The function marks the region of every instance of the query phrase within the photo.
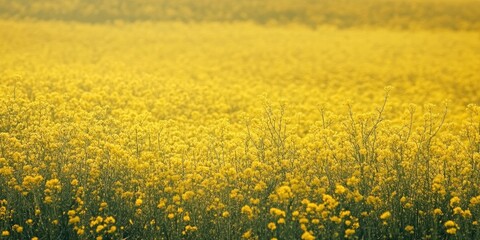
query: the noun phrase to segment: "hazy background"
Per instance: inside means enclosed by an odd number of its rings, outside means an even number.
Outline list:
[[[188,0],[76,0],[67,1],[47,0],[18,0],[14,1],[6,0],[0,0],[0,18],[24,18],[66,20],[89,22],[105,22],[118,20],[129,21],[143,21],[147,20],[162,21],[206,22],[215,21],[227,22],[246,21],[252,21],[262,24],[277,24],[298,23],[307,25],[314,28],[320,25],[331,25],[343,28],[365,26],[384,27],[400,29],[449,29],[480,30],[480,1],[476,0],[332,0]]]

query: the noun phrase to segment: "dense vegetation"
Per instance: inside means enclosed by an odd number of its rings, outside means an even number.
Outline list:
[[[0,21],[0,239],[480,239],[480,233],[480,43],[478,30],[478,3],[465,1],[363,1],[362,7],[354,1],[304,1],[300,4],[284,1],[182,1],[178,4],[143,1],[102,1],[93,8],[93,1],[67,1],[55,4],[51,1],[2,1],[0,6],[3,17]]]

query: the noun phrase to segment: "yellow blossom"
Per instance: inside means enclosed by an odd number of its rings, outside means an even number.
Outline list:
[[[433,212],[434,214],[435,215],[442,215],[443,213],[441,209],[437,208],[436,209],[435,208]]]
[[[276,229],[277,228],[275,223],[271,222],[269,223],[268,224],[268,228],[272,231]]]
[[[450,220],[449,220],[445,222],[444,225],[446,228],[451,228],[456,227],[456,223],[454,221]]]
[[[335,193],[340,194],[344,194],[347,190],[346,188],[341,185],[339,185],[337,184],[335,189]]]
[[[345,230],[345,238],[348,238],[355,234],[356,231],[353,229],[349,229],[351,228]]]
[[[310,231],[306,231],[301,235],[301,239],[304,240],[314,240],[315,238],[312,233],[308,232]]]
[[[70,218],[68,222],[68,224],[75,224],[80,222],[80,220],[79,216],[75,216],[75,217]]]
[[[111,226],[107,232],[110,234],[114,233],[116,230],[117,229],[116,226]]]
[[[446,231],[447,233],[452,235],[456,234],[457,230],[456,228],[448,228]]]
[[[242,238],[247,239],[248,239],[252,236],[252,232],[253,231],[250,230],[246,231],[246,232],[242,234]]]
[[[457,206],[460,202],[460,198],[458,197],[454,197],[450,199],[450,206],[453,207]]]
[[[98,233],[102,231],[105,227],[104,225],[99,225],[97,226],[95,231]]]
[[[387,211],[385,212],[380,215],[380,219],[385,220],[389,219],[391,216],[391,215],[390,211]]]

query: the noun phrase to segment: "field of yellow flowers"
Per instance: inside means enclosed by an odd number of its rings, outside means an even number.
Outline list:
[[[349,27],[333,22],[314,26],[297,22],[260,24],[256,21],[184,21],[180,19],[128,21],[91,22],[67,19],[64,12],[44,4],[20,12],[49,9],[58,14],[59,19],[0,17],[0,239],[385,239],[480,239],[480,35],[473,15],[463,14],[462,28],[440,25],[433,21],[417,21],[418,28],[403,28],[390,22],[392,27],[370,24]],[[1,12],[12,2],[2,2]],[[23,0],[14,5],[20,9]]]

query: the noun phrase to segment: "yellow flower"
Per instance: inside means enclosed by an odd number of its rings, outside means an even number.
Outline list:
[[[447,228],[451,228],[456,226],[456,223],[454,221],[450,220],[446,222],[445,221],[444,226]]]
[[[34,223],[32,219],[27,219],[26,222],[26,224],[31,226],[32,224],[33,226],[33,222]]]
[[[135,204],[136,207],[138,207],[142,205],[143,204],[143,200],[139,198],[140,199],[136,199]]]
[[[390,211],[388,211],[384,212],[384,213],[380,215],[380,219],[382,220],[386,220],[390,218],[391,216],[391,215]]]
[[[117,228],[115,227],[117,226],[111,226],[109,230],[107,232],[110,234],[115,232]]]
[[[480,204],[480,194],[479,196],[473,197],[470,199],[470,204],[473,205]]]
[[[441,209],[437,208],[436,209],[435,208],[433,212],[434,214],[435,215],[443,215],[443,213]]]
[[[325,210],[326,211],[322,211],[321,214],[321,215],[323,219],[327,219],[328,215],[329,217],[330,212]]]
[[[253,211],[251,207],[247,205],[244,205],[241,209],[241,213],[246,214],[250,216],[253,214]]]
[[[272,231],[276,229],[277,228],[275,223],[271,222],[269,223],[268,224],[268,228]]]
[[[359,228],[360,224],[357,222],[355,222],[355,224],[354,222],[352,227],[355,229]]]
[[[304,240],[315,240],[315,238],[311,232],[307,231],[306,231],[302,234],[301,239]]]
[[[73,179],[71,182],[72,187],[73,186],[77,186],[78,184],[78,180],[77,179]]]
[[[351,212],[347,210],[345,211],[341,211],[340,213],[340,217],[343,218],[350,216]]]
[[[18,233],[22,233],[23,231],[23,227],[22,226],[14,225],[14,231],[16,231]]]
[[[46,181],[45,186],[46,188],[58,191],[62,190],[61,189],[61,184],[59,180],[57,179],[51,179]]]
[[[355,176],[350,177],[352,178],[347,179],[347,185],[349,186],[353,186],[357,185],[360,181],[360,179]]]
[[[361,149],[359,150],[361,151],[359,151],[361,155],[366,155],[368,153],[367,150],[368,149],[363,148]]]
[[[22,184],[22,186],[23,186],[28,189],[32,189],[36,187],[42,182],[44,178],[40,175],[36,175],[32,176],[28,176],[24,177]]]
[[[373,206],[378,205],[382,203],[382,201],[379,197],[373,196],[368,196],[367,199],[367,203]]]
[[[179,204],[181,199],[182,198],[178,195],[176,195],[172,197],[173,202],[176,202],[174,203]]]
[[[348,238],[355,234],[356,231],[353,229],[349,229],[351,228],[345,230],[345,238]]]
[[[9,231],[4,230],[4,232],[3,230],[1,235],[4,236],[9,236],[10,235]]]
[[[464,218],[468,218],[472,217],[472,214],[470,210],[468,209],[466,210],[461,213]]]
[[[415,233],[414,232],[414,227],[410,225],[408,225],[404,228],[405,230],[405,231],[411,234]]]
[[[325,194],[323,194],[322,199],[327,207],[331,210],[335,208],[339,205],[338,201],[334,199],[331,195]]]
[[[463,214],[463,209],[462,211],[461,207],[455,207],[453,210],[453,214],[455,215],[459,214]]]
[[[448,228],[455,227],[456,225],[454,221],[450,220],[448,221],[446,221],[444,225],[444,226]]]
[[[67,212],[68,216],[72,217],[76,214],[75,210],[70,210]]]
[[[450,205],[452,208],[458,205],[459,203],[460,205],[460,198],[458,197],[454,197],[450,199]]]
[[[347,190],[344,186],[337,184],[335,189],[335,193],[338,194],[344,194]]]
[[[193,191],[187,191],[183,194],[182,195],[182,199],[185,201],[187,201],[191,199],[195,194]]]
[[[340,224],[342,221],[340,217],[336,216],[332,216],[331,218],[330,216],[330,220],[335,223],[338,224]]]
[[[271,208],[270,210],[270,214],[274,215],[279,216],[285,217],[286,215],[287,214],[283,211],[277,208]]]
[[[199,229],[195,226],[193,226],[187,225],[185,228],[186,231],[191,232],[196,231]]]
[[[455,228],[448,228],[446,231],[447,233],[452,235],[456,234],[457,229]]]
[[[79,216],[75,216],[75,217],[69,219],[68,224],[73,224],[81,222],[80,221],[80,220]]]
[[[99,224],[96,228],[96,232],[98,233],[102,231],[105,227],[105,226],[100,224],[100,226]]]
[[[276,191],[276,192],[280,199],[285,200],[286,200],[292,197],[293,195],[291,188],[288,186],[280,186]]]
[[[105,218],[105,223],[110,224],[114,224],[116,221],[114,217],[110,216],[109,216]]]
[[[52,203],[53,201],[51,196],[46,196],[44,200],[45,203],[48,204]]]
[[[246,232],[242,234],[242,238],[247,239],[249,239],[252,235],[252,230],[250,230],[246,231]]]
[[[294,217],[298,217],[299,215],[299,211],[295,211],[293,212],[292,213],[293,218]]]

